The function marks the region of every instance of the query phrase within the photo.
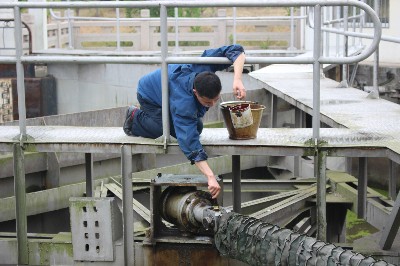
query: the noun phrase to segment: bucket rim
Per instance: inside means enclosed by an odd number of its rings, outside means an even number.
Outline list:
[[[227,101],[225,102],[221,102],[220,104],[220,108],[223,109],[228,109],[228,105],[235,104],[256,104],[260,106],[257,108],[251,108],[252,110],[256,110],[265,109],[266,107],[265,105],[257,103],[258,102],[250,101]]]
[[[221,108],[225,108],[226,106],[223,105],[239,104],[256,104],[256,102],[250,101],[227,101],[225,102],[221,102],[220,105]]]

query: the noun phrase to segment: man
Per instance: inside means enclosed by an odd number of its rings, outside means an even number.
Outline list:
[[[203,127],[202,118],[208,109],[216,104],[220,97],[221,83],[215,72],[228,68],[231,64],[168,64],[170,118],[170,135],[176,138],[181,149],[188,159],[208,178],[208,189],[213,199],[217,197],[221,189],[213,172],[206,161],[208,157],[199,140]],[[129,107],[126,114],[126,119],[123,128],[125,133],[130,136],[140,136],[148,138],[157,138],[163,135],[162,120],[162,103],[161,68],[146,75],[139,80],[137,91],[137,98],[140,104],[140,109],[134,106]],[[239,45],[232,45],[203,51],[202,57],[227,57],[234,65],[233,93],[239,99],[244,99],[246,94],[242,79],[243,66],[245,61],[245,55],[243,47]]]

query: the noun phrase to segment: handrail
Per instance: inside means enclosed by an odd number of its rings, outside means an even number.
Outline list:
[[[175,51],[179,51],[179,31],[178,29],[181,23],[193,22],[200,23],[203,21],[211,21],[215,23],[217,21],[227,21],[225,22],[233,21],[233,43],[236,43],[236,26],[237,22],[243,23],[254,22],[261,22],[269,21],[273,22],[277,21],[281,22],[286,21],[290,21],[291,28],[290,29],[290,44],[288,49],[296,50],[293,45],[294,41],[294,20],[303,20],[307,19],[307,16],[293,16],[292,8],[289,16],[271,16],[249,17],[237,17],[235,14],[231,16],[199,17],[194,18],[190,17],[178,17],[177,11],[175,9],[175,17],[167,17],[167,21],[175,21]],[[116,13],[117,17],[94,17],[74,16],[70,16],[70,12],[66,15],[62,16],[57,15],[51,8],[50,10],[50,16],[56,21],[67,21],[69,29],[68,34],[70,48],[73,48],[74,41],[72,39],[73,35],[71,30],[71,21],[78,22],[86,21],[95,22],[93,21],[100,22],[108,21],[106,22],[116,23],[117,27],[120,25],[120,22],[138,22],[142,21],[151,22],[159,22],[159,18],[146,17],[130,18],[119,18],[119,11]],[[120,44],[119,31],[116,31],[117,36],[116,41],[118,46]]]
[[[207,1],[129,1],[59,2],[0,2],[0,8],[13,8],[16,23],[14,35],[16,46],[16,53],[15,60],[17,72],[18,96],[18,110],[20,114],[19,127],[20,131],[19,140],[22,147],[27,137],[26,128],[25,92],[23,62],[51,62],[82,62],[86,61],[99,62],[111,61],[115,63],[139,62],[151,65],[154,61],[161,62],[163,140],[166,147],[169,141],[169,121],[168,82],[167,71],[168,63],[177,62],[204,62],[216,64],[227,61],[220,58],[192,58],[172,57],[168,56],[167,25],[167,7],[292,7],[311,6],[315,7],[314,26],[314,49],[312,57],[298,58],[246,58],[247,63],[265,62],[288,63],[294,64],[299,63],[313,64],[313,140],[316,152],[319,144],[320,118],[320,63],[351,63],[360,61],[368,57],[377,49],[381,36],[382,31],[379,19],[371,7],[364,3],[354,0],[300,0],[296,1],[288,0],[250,0],[246,1],[240,0],[215,0],[211,2]],[[108,7],[112,8],[135,7],[160,7],[161,37],[161,58],[155,57],[151,59],[131,56],[117,57],[100,56],[92,57],[55,56],[51,58],[43,56],[22,56],[21,8],[77,8],[90,7],[103,8]],[[369,14],[373,22],[375,30],[373,41],[369,47],[358,55],[345,58],[323,57],[321,51],[321,6],[355,6],[361,8]],[[26,215],[24,211],[25,203],[16,202],[16,208],[22,219],[17,219],[17,229],[18,263],[27,264],[28,245],[26,229]],[[133,238],[133,230],[124,230],[124,259],[126,266],[132,261],[133,255],[132,247],[127,245]],[[124,228],[133,223],[133,217],[129,216],[123,219]],[[18,160],[23,161],[22,155],[15,151]],[[15,146],[15,150],[21,152],[23,148]],[[123,149],[123,155],[131,151]],[[0,60],[5,59],[9,60],[9,57],[0,57]],[[24,173],[22,172],[17,176],[23,178]],[[130,169],[126,169],[128,174]]]
[[[322,26],[321,30],[327,32],[344,35],[345,36],[357,37],[361,38],[370,39],[374,39],[374,35],[366,33],[357,32],[351,31],[345,31],[331,28],[323,27]],[[381,35],[380,41],[386,41],[396,43],[400,43],[400,38],[386,35]],[[312,21],[311,17],[314,11],[310,11],[308,16],[307,17],[307,21],[310,28],[314,29],[313,21]],[[323,25],[327,25],[336,23],[341,22],[345,19],[341,18],[340,19],[332,20],[323,23]],[[359,15],[350,17],[347,19],[355,19],[360,18],[365,15]]]
[[[290,7],[313,6],[317,7],[326,6],[355,6],[365,11],[370,16],[375,27],[375,31],[373,40],[369,47],[358,55],[343,58],[331,57],[325,57],[321,55],[316,55],[307,58],[262,58],[246,59],[246,63],[290,63],[294,64],[303,63],[309,64],[318,62],[320,64],[340,63],[345,64],[353,63],[364,60],[374,52],[378,46],[382,32],[379,19],[371,7],[364,3],[354,0],[319,1],[315,0],[307,0],[293,2],[288,0],[272,1],[259,1],[250,0],[245,2],[235,0],[227,1],[216,0],[212,2],[195,2],[189,1],[185,2],[165,1],[151,1],[147,2],[139,1],[132,2],[132,1],[103,2],[99,1],[89,2],[26,2],[0,3],[0,8],[8,8],[12,7],[19,8],[70,8],[93,7],[101,8],[108,7],[118,8],[127,7],[161,7],[200,7],[229,7],[233,6],[238,7]],[[89,57],[81,56],[77,57],[69,56],[59,58],[55,57],[51,58],[42,56],[20,56],[21,62],[45,62],[45,60],[65,62],[93,62],[128,63],[143,62],[148,58],[134,57],[104,57],[99,56],[95,57]],[[169,63],[176,62],[197,62],[197,60],[206,60],[202,62],[215,63],[221,62],[220,59],[216,59],[210,58],[206,59],[192,58],[183,59],[182,57],[176,58],[165,56],[165,62]],[[162,42],[161,49],[167,49],[168,44]],[[160,62],[156,57],[146,63]],[[162,31],[162,39],[166,36],[167,32]],[[164,138],[167,138],[168,132],[163,132]],[[315,137],[319,138],[319,133],[315,133]],[[169,123],[168,118],[162,123]],[[167,18],[160,18],[167,22]],[[319,132],[319,125],[318,128],[315,132]],[[163,88],[163,90],[168,90],[168,88]],[[319,31],[318,27],[315,31]],[[319,87],[314,89],[319,90]]]

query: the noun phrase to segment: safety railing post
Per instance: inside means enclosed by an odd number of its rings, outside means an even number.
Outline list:
[[[376,48],[374,55],[373,74],[373,86],[372,90],[368,96],[370,98],[374,99],[378,99],[379,97],[378,79],[379,61],[379,47]],[[379,17],[380,7],[380,0],[375,0],[374,5],[374,9],[375,11],[378,15]]]
[[[25,96],[24,71],[22,62],[21,57],[23,53],[22,40],[22,28],[21,15],[20,8],[16,6],[14,9],[14,17],[15,27],[14,34],[16,50],[16,66],[17,82],[18,104],[19,125],[20,131],[20,141],[26,140],[26,115]]]
[[[313,116],[312,120],[313,134],[313,139],[315,140],[319,139],[320,121],[320,81],[321,73],[320,64],[319,60],[321,56],[321,6],[317,4],[314,8],[314,36],[313,59],[314,59],[313,66]]]
[[[170,140],[170,134],[169,113],[169,95],[168,90],[169,92],[168,85],[168,66],[166,60],[168,54],[167,23],[167,7],[164,5],[160,5],[160,20],[161,42],[161,73],[162,95],[162,110],[163,132],[163,140],[165,144]]]
[[[342,71],[342,79],[339,87],[346,88],[348,87],[348,64],[343,64]],[[344,6],[343,9],[343,30],[344,32],[348,31],[348,6]],[[348,55],[348,37],[347,35],[343,35],[343,57],[347,57]]]

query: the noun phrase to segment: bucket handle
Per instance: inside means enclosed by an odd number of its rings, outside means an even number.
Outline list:
[[[259,102],[257,101],[247,100],[250,102],[255,104],[259,104]],[[221,102],[225,102],[221,94],[220,97]],[[235,95],[232,95],[233,101],[237,100],[235,99]]]

